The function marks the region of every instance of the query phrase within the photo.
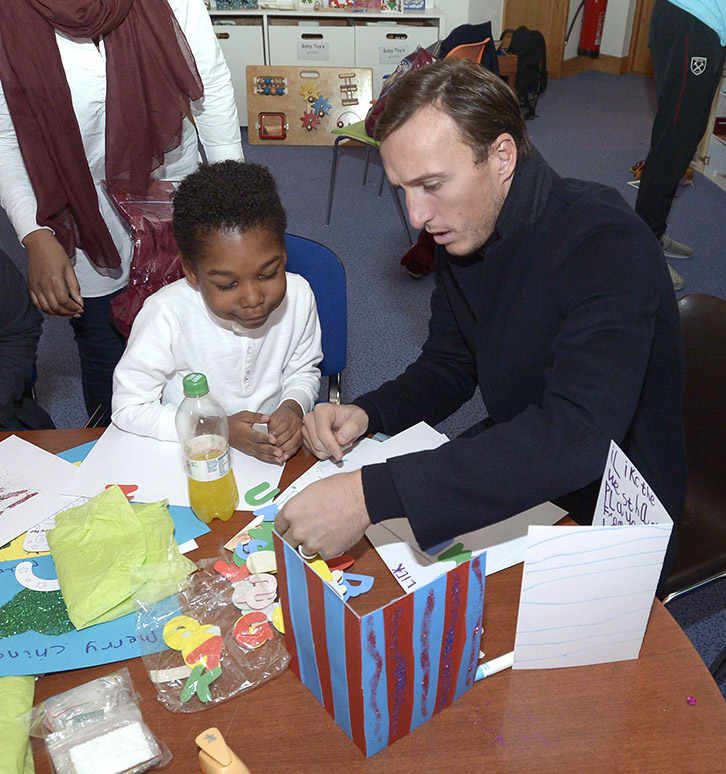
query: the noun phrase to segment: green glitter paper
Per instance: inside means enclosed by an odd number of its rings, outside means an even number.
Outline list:
[[[24,633],[31,630],[49,636],[57,636],[73,630],[74,626],[69,619],[67,609],[60,591],[49,591],[41,592],[28,589],[23,589],[0,607],[0,639]]]

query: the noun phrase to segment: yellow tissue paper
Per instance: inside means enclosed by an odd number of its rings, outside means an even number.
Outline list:
[[[148,504],[131,504],[118,486],[112,486],[81,506],[64,511],[56,517],[56,526],[46,534],[71,623],[78,629],[115,619],[136,610],[135,597],[143,587],[143,598],[150,603],[172,595],[178,591],[189,574],[196,570],[195,564],[181,554],[173,534],[175,525],[168,512],[166,501]]]
[[[7,774],[33,774],[34,770],[33,757],[29,742],[29,724],[26,714],[33,706],[35,677],[31,676],[8,676],[0,678],[0,761],[0,769]]]

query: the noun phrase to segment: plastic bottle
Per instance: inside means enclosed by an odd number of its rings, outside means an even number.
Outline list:
[[[227,418],[223,408],[210,396],[206,375],[199,373],[190,373],[183,378],[183,388],[185,397],[180,404],[176,416],[177,433],[185,455],[191,508],[205,524],[216,518],[226,521],[232,516],[238,502],[238,491],[230,461]]]

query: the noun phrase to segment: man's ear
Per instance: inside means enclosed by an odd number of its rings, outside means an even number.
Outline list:
[[[500,178],[505,181],[510,180],[514,173],[517,161],[517,150],[516,143],[513,137],[507,133],[503,133],[494,141],[492,152],[496,154],[497,164],[497,168]]]
[[[193,287],[198,288],[199,286],[196,267],[186,261],[183,257],[181,263],[183,272],[187,280]]]

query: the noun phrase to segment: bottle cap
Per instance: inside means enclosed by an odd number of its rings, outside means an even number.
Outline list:
[[[183,391],[185,396],[190,397],[199,397],[208,393],[209,391],[207,380],[205,375],[200,373],[190,373],[183,377]]]

